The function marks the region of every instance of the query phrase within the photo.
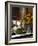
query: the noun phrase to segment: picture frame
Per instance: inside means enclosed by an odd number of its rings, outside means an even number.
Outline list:
[[[5,2],[5,44],[10,45],[10,44],[21,44],[22,43],[23,44],[23,43],[36,43],[37,42],[37,3],[31,3],[30,2],[28,3],[28,2],[13,2],[13,1],[7,1]],[[12,15],[16,15],[16,13],[15,14],[12,14],[14,12],[14,10],[12,10],[12,9],[15,9],[15,11],[17,11],[17,9],[23,9],[22,7],[24,7],[24,10],[27,11],[26,14],[29,10],[25,10],[25,7],[26,9],[28,8],[29,9],[31,8],[32,9],[32,15],[33,15],[33,26],[32,26],[33,27],[32,29],[33,29],[32,33],[30,34],[30,36],[29,36],[29,34],[28,35],[25,35],[25,37],[24,36],[22,36],[19,38],[19,36],[16,32],[16,35],[14,35],[15,38],[11,38],[11,31],[10,30],[11,29],[11,25],[13,24],[11,22]],[[23,15],[25,15],[22,13]],[[18,37],[16,37],[18,35]],[[13,8],[13,7],[15,7]],[[23,17],[21,16],[21,17]],[[16,19],[15,20],[16,21]],[[15,8],[16,8],[16,9]],[[11,9],[11,10],[10,10]],[[10,11],[11,11],[11,12]],[[22,12],[22,11],[21,11]],[[14,17],[13,17],[14,18]],[[13,20],[13,19],[12,19]],[[16,22],[15,22],[16,23]],[[11,23],[11,24],[10,24]],[[18,32],[19,33],[19,32]],[[13,36],[13,35],[12,35]],[[31,36],[31,37],[30,37]],[[27,40],[28,39],[28,40]]]

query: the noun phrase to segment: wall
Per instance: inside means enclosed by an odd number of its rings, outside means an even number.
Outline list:
[[[7,0],[0,0],[0,46],[5,46],[5,42],[4,41],[5,41],[5,1],[7,1]],[[20,44],[20,45],[14,45],[14,46],[37,46],[38,45],[38,43],[31,43],[31,44]],[[38,3],[38,0],[11,0],[11,1],[22,1],[22,2],[35,2],[35,3]],[[38,18],[38,16],[37,17]],[[37,10],[38,11],[38,10]],[[38,22],[37,23],[38,23]],[[38,25],[38,24],[37,24]],[[38,29],[38,28],[37,29]],[[38,31],[37,31],[38,32]],[[38,37],[38,36],[37,37]]]

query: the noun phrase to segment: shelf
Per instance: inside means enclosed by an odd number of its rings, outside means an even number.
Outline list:
[[[10,37],[13,39],[25,38],[27,38],[28,36],[28,38],[34,35],[32,34],[34,33],[27,33],[23,34],[19,34],[13,35]]]

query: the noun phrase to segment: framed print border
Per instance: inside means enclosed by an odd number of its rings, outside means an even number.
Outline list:
[[[6,1],[5,4],[5,44],[7,45],[16,44],[20,44],[31,43],[36,43],[37,41],[37,3],[32,3],[28,2],[30,3],[26,2],[18,2],[10,1]],[[26,42],[14,43],[8,43],[8,3],[16,3],[27,4],[35,4],[36,6],[36,41]]]

